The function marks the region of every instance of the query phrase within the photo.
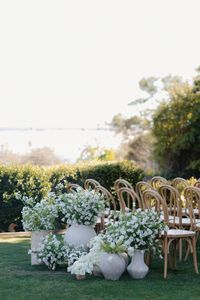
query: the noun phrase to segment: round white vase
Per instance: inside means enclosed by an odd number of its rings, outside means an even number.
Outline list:
[[[149,270],[148,266],[145,264],[144,259],[144,250],[135,250],[133,255],[132,258],[131,263],[128,265],[127,270],[130,276],[134,279],[143,279],[147,274]]]
[[[83,246],[87,248],[88,246],[88,244],[92,238],[96,236],[96,233],[93,227],[89,225],[86,225],[74,224],[72,225],[66,229],[65,237],[64,238],[65,244],[68,244],[74,246],[74,247]]]
[[[31,265],[39,265],[42,263],[38,260],[37,255],[38,254],[34,253],[37,250],[38,246],[42,239],[44,237],[50,232],[46,230],[42,230],[40,231],[35,231],[31,233],[31,251],[34,251],[31,254]]]
[[[123,273],[126,267],[126,265],[125,261],[123,257],[117,254],[107,253],[105,252],[101,254],[99,260],[99,266],[102,273],[105,279],[112,280],[118,280]]]

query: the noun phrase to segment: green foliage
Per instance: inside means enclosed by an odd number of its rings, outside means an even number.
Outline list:
[[[131,162],[125,161],[123,162],[103,163],[98,162],[92,164],[86,163],[71,165],[63,165],[50,168],[46,168],[24,165],[26,166],[0,166],[0,230],[8,230],[9,224],[14,223],[18,225],[17,230],[22,230],[21,221],[21,212],[24,204],[16,197],[16,193],[20,192],[23,195],[35,198],[39,202],[50,190],[55,192],[55,188],[58,183],[63,183],[65,186],[68,183],[77,183],[82,186],[84,185],[84,181],[88,178],[92,178],[100,182],[105,187],[110,190],[113,186],[115,180],[121,177],[129,181],[133,184],[142,179],[144,175],[141,169]]]
[[[196,92],[192,91],[192,86],[190,87],[186,84],[175,84],[170,91],[170,100],[159,107],[154,116],[153,121],[154,123],[153,128],[153,132],[157,140],[155,147],[155,154],[156,158],[159,163],[162,170],[165,174],[171,174],[174,176],[199,176],[200,166],[200,150],[199,146],[200,142],[200,95]]]
[[[15,197],[15,193],[20,192],[25,195],[31,197],[36,197],[39,202],[42,199],[50,188],[50,184],[48,180],[48,176],[43,168],[36,167],[25,165],[27,166],[0,166],[0,225],[1,223],[0,230],[7,230],[9,224],[13,223],[17,223],[20,230],[21,226],[20,220],[21,218],[21,211],[23,206],[22,202]]]
[[[103,186],[110,190],[114,185],[115,180],[119,178],[122,178],[128,181],[134,185],[135,185],[137,181],[141,180],[144,176],[144,174],[142,170],[136,166],[136,164],[130,161],[124,161],[120,162],[100,163],[91,166],[83,167],[80,169],[80,173],[82,182],[84,182],[87,178],[91,178],[97,180]]]
[[[107,149],[96,146],[97,147],[87,146],[82,150],[82,151],[78,160],[78,161],[82,162],[86,161],[90,161],[94,160],[99,161],[97,160],[104,161],[111,161],[116,160],[116,154],[115,150],[111,149]]]

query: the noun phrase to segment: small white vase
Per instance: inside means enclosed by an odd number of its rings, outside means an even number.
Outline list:
[[[46,236],[46,235],[50,232],[46,230],[43,230],[39,231],[35,231],[31,233],[31,251],[36,251],[40,242],[41,242],[42,238]],[[38,259],[36,253],[31,253],[31,265],[40,265],[41,263]]]
[[[148,266],[145,264],[144,259],[144,250],[135,250],[133,255],[132,258],[131,263],[128,265],[127,270],[130,276],[135,279],[143,279],[147,274],[149,270]]]
[[[96,236],[96,233],[93,227],[89,225],[72,224],[69,228],[66,229],[65,237],[64,238],[65,244],[69,244],[75,247],[81,246],[81,245],[87,248],[88,246],[88,244],[92,238]]]
[[[112,280],[118,280],[123,273],[126,267],[126,265],[125,261],[123,257],[117,254],[113,254],[104,252],[104,253],[101,254],[99,260],[99,266],[102,273],[105,279]]]

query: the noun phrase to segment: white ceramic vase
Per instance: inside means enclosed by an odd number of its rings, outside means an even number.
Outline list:
[[[105,252],[101,254],[99,260],[99,267],[105,279],[112,280],[118,280],[123,273],[126,267],[126,265],[125,261],[123,257],[117,254],[107,253]]]
[[[144,250],[135,250],[133,255],[132,258],[131,263],[128,265],[127,270],[130,276],[134,279],[143,279],[147,274],[149,270],[148,266],[145,264],[144,259]]]
[[[40,242],[41,242],[42,238],[46,236],[46,235],[50,232],[46,230],[42,230],[40,231],[35,231],[31,233],[31,249],[32,251],[36,251]],[[35,253],[31,253],[31,265],[40,265],[41,263],[42,262],[38,261],[37,254]]]
[[[89,225],[72,224],[69,228],[66,229],[65,237],[64,238],[65,244],[69,244],[76,247],[81,246],[81,245],[87,248],[88,246],[88,244],[92,238],[96,236],[96,233],[93,227]]]

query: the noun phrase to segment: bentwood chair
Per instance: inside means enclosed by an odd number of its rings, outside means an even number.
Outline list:
[[[148,183],[144,181],[139,181],[138,183],[137,181],[135,188],[136,192],[140,198],[143,206],[144,206],[144,203],[143,194],[145,190],[150,190],[154,188]]]
[[[90,188],[95,189],[96,186],[101,186],[101,185],[97,180],[91,179],[86,179],[84,183],[84,187],[85,189],[89,189]]]
[[[166,201],[168,209],[169,220],[169,224],[170,228],[185,229],[190,229],[191,227],[191,220],[187,212],[187,210],[186,203],[184,203],[178,190],[172,186],[168,185],[163,185],[159,188],[159,192],[162,197]],[[182,241],[180,238],[179,245],[179,259],[181,262],[182,258]]]
[[[120,179],[117,179],[114,183],[114,188],[117,193],[117,189],[118,190],[123,187],[127,187],[128,188],[133,189],[133,188],[132,184],[128,181],[124,179],[118,178]]]
[[[143,208],[142,202],[141,200],[137,194],[133,189],[127,187],[123,187],[117,190],[117,194],[120,204],[120,209],[122,213],[125,213],[130,211],[134,211],[138,208],[144,209]]]
[[[71,183],[70,182],[67,186],[67,191],[69,192],[78,190],[76,189],[78,188],[82,188],[79,184]]]
[[[200,190],[198,187],[188,186],[190,187],[186,187],[183,192],[184,194],[185,199],[187,208],[188,210],[188,215],[190,212],[192,223],[192,229],[199,232],[200,230]]]
[[[181,193],[182,193],[183,189],[188,186],[189,186],[189,184],[187,180],[183,178],[179,177],[177,177],[173,179],[171,183],[171,185],[175,188]]]
[[[115,222],[116,214],[116,204],[115,200],[113,196],[107,189],[102,186],[96,186],[94,191],[100,193],[103,197],[105,202],[105,206],[106,208],[104,213],[102,217],[101,218],[99,228],[100,226],[99,231],[102,230],[104,230],[108,222],[109,218],[112,218]]]
[[[193,255],[193,260],[195,272],[198,274],[198,270],[196,250],[196,241],[195,232],[190,230],[178,229],[168,229],[168,230],[162,233],[161,238],[163,243],[164,265],[164,277],[166,280],[167,276],[168,262],[168,258],[170,247],[171,244],[174,243],[174,265],[176,268],[176,247],[177,243],[181,240],[185,240],[189,245],[190,248]],[[169,218],[167,204],[164,198],[156,191],[150,190],[146,190],[144,193],[144,199],[146,206],[147,209],[153,209],[162,213],[162,218],[164,223],[168,226],[169,226]]]
[[[150,183],[154,190],[158,190],[159,187],[163,184],[168,184],[167,178],[166,180],[164,177],[159,176],[155,176],[151,178]]]
[[[126,180],[120,178],[118,179],[114,182],[114,189],[117,195],[117,196],[119,200],[118,192],[120,188],[125,187],[130,189],[133,190],[133,187],[131,183]],[[127,199],[127,207],[131,206],[130,205],[130,202],[131,200],[129,195],[127,193],[126,197],[127,197],[126,201]]]

